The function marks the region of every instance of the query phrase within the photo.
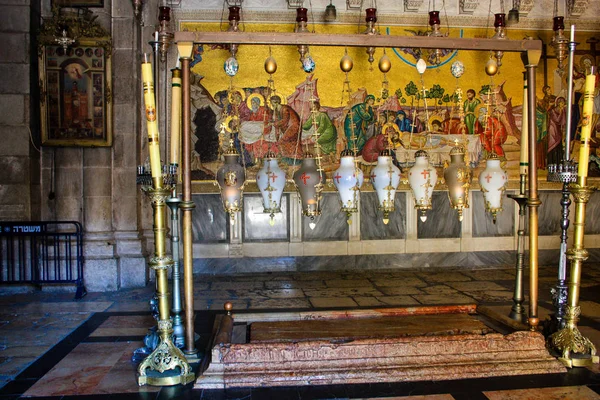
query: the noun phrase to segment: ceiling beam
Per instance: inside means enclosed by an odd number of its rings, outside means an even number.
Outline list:
[[[542,40],[505,40],[478,38],[430,37],[426,36],[400,36],[382,35],[370,36],[359,34],[331,34],[278,32],[185,32],[177,31],[174,38],[175,42],[192,42],[200,44],[236,44],[259,45],[298,45],[327,46],[372,47],[419,48],[463,50],[468,50],[483,51],[481,50],[512,52],[524,52],[534,50],[542,51]]]

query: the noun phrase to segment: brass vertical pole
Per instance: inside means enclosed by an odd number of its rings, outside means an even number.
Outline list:
[[[182,164],[182,201],[179,206],[182,211],[182,231],[183,253],[184,287],[185,327],[185,341],[184,353],[191,363],[198,357],[198,352],[195,346],[194,319],[193,278],[192,228],[192,212],[195,207],[191,195],[191,130],[190,85],[190,63],[193,46],[192,42],[182,42],[177,44],[182,66],[182,152],[181,156]]]
[[[536,121],[535,117],[536,103],[536,83],[535,79],[536,69],[541,56],[541,50],[529,50],[526,54],[526,61],[528,96],[528,130],[529,138],[528,142],[529,146],[529,187],[528,200],[527,204],[529,208],[529,253],[530,287],[529,318],[528,322],[531,330],[536,330],[539,323],[538,310],[538,222],[538,208],[541,203],[538,197],[538,182],[536,144],[537,139],[536,134]]]

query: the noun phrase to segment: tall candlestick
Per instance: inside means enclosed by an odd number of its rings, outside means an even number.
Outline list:
[[[520,142],[521,146],[520,153],[520,175],[527,175],[529,166],[528,159],[528,119],[527,115],[528,111],[527,100],[527,84],[526,77],[524,75],[523,100],[522,118],[521,129],[521,138]]]
[[[148,136],[148,148],[152,179],[155,188],[162,188],[162,175],[160,155],[159,136],[156,114],[156,109],[154,92],[152,64],[147,61],[147,56],[145,53],[144,60],[141,66],[144,96],[145,108]]]
[[[178,67],[172,70],[172,85],[171,108],[171,138],[170,159],[170,163],[177,165],[179,164],[180,145],[181,119],[181,103],[182,99],[181,94],[181,71]]]
[[[596,76],[596,68],[592,66],[586,77],[585,84],[583,107],[582,125],[580,137],[581,142],[579,159],[578,174],[578,184],[585,187],[587,181],[590,145],[589,144],[591,136],[593,106],[594,100],[594,95]]]

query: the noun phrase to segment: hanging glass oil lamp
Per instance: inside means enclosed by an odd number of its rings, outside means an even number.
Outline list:
[[[501,162],[497,155],[492,153],[486,161],[486,168],[480,173],[479,178],[480,187],[483,193],[486,210],[492,214],[494,224],[496,221],[497,213],[502,211],[502,204],[505,187],[508,181],[508,176],[505,170],[502,169]]]
[[[300,167],[293,175],[293,180],[301,199],[303,214],[311,219],[310,225],[313,229],[315,225],[315,218],[321,214],[321,207],[322,191],[326,180],[324,171],[318,166],[317,159],[312,153],[306,153],[303,159]]]
[[[390,70],[392,65],[390,60],[386,53],[385,48],[384,48],[382,56],[379,61],[378,66],[380,70],[383,74],[382,88],[381,93],[381,98],[384,100],[389,97],[389,87],[388,89],[389,83],[386,75]]]
[[[470,167],[466,164],[465,159],[466,152],[464,146],[456,144],[450,151],[450,165],[445,161],[443,174],[445,182],[448,188],[448,195],[451,207],[457,211],[459,221],[463,221],[463,210],[469,207],[468,197],[472,179],[472,172]]]
[[[555,54],[557,60],[558,66],[559,71],[564,71],[565,64],[568,54],[568,45],[569,41],[564,34],[564,16],[554,16],[553,21],[553,28],[554,34],[552,38],[551,44],[554,48]],[[555,2],[555,9],[557,8],[557,4]]]
[[[299,7],[301,8],[297,8],[296,25],[294,32],[297,33],[306,33],[310,32],[307,26],[308,19],[307,14],[307,8]],[[297,46],[300,57],[300,61],[303,62],[305,58],[305,56],[309,51],[309,45],[302,44]]]
[[[341,152],[340,167],[333,173],[333,182],[339,194],[341,203],[341,210],[347,214],[347,220],[350,225],[351,214],[358,212],[359,196],[360,189],[363,183],[364,178],[362,170],[356,164],[356,159],[352,150],[347,149]]]
[[[389,214],[395,210],[395,196],[401,177],[401,172],[399,168],[393,164],[390,150],[384,150],[378,155],[377,165],[371,171],[370,179],[378,198],[378,209],[383,212],[383,221],[386,226],[389,222]]]
[[[368,8],[364,11],[366,11],[366,23],[367,29],[362,33],[369,35],[378,35],[379,33],[375,25],[377,19],[376,14],[377,8]],[[369,46],[366,51],[368,55],[368,60],[371,66],[371,71],[374,60],[375,47]]]
[[[494,26],[495,28],[495,33],[492,38],[495,39],[503,40],[507,39],[506,32],[506,18],[505,20],[506,15],[504,12],[504,4],[502,0],[501,5],[502,9],[500,13],[495,14]],[[495,51],[494,55],[496,59],[497,67],[502,66],[502,60],[504,53],[503,51]]]
[[[429,164],[429,156],[426,151],[421,149],[415,153],[415,164],[410,169],[408,175],[408,180],[415,202],[415,209],[418,210],[421,221],[425,222],[427,218],[426,212],[432,208],[432,198],[433,190],[437,181],[438,177],[436,169]]]
[[[281,200],[286,180],[285,172],[279,167],[277,157],[273,152],[269,151],[263,159],[263,163],[262,167],[258,172],[256,176],[257,185],[263,199],[264,212],[270,214],[270,224],[274,225],[274,213],[281,213]]]
[[[441,32],[440,26],[440,22],[439,11],[429,11],[429,24],[432,30],[428,36],[437,38],[446,36]],[[443,54],[442,50],[438,48],[433,50],[433,61],[434,65],[439,65],[441,62],[441,58]]]
[[[230,136],[228,148],[224,154],[224,164],[217,172],[216,179],[219,186],[222,200],[225,211],[230,215],[231,223],[235,223],[235,214],[242,210],[243,202],[243,189],[246,177],[244,168],[239,161],[240,155],[235,147],[233,136]],[[223,125],[222,131],[225,129]]]

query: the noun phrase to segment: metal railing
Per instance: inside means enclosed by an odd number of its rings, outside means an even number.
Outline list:
[[[83,278],[83,234],[81,223],[73,221],[53,221],[49,222],[33,221],[0,221],[0,284],[76,284],[76,290],[75,299],[81,299],[86,293]]]

